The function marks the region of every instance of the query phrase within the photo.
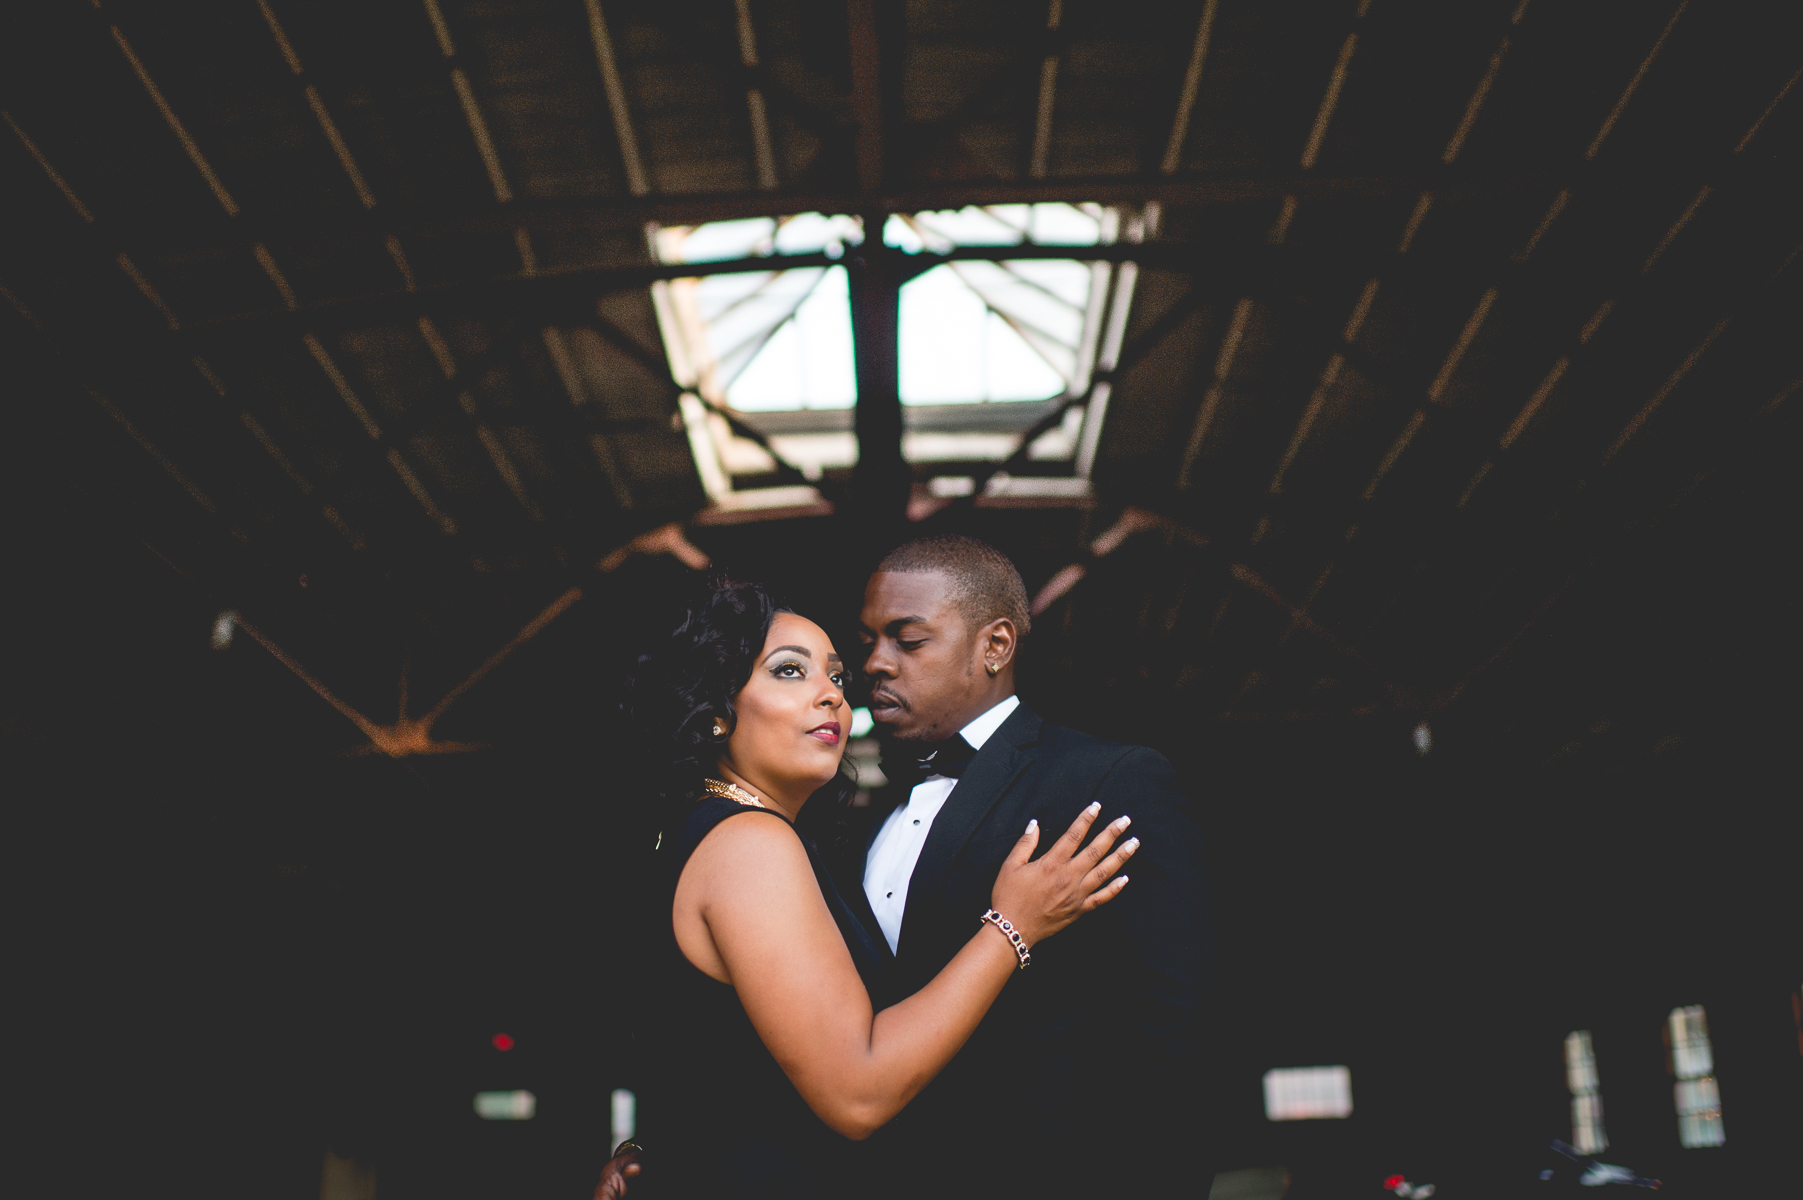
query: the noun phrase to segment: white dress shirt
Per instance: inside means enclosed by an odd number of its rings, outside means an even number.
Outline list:
[[[906,803],[896,806],[878,832],[867,855],[863,886],[877,921],[893,953],[897,948],[911,877],[934,820],[957,785],[958,779],[933,774],[913,788]],[[1009,696],[966,725],[959,733],[974,748],[979,749],[1019,705],[1018,696]]]

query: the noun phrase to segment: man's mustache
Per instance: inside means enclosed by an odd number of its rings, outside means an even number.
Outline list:
[[[904,711],[911,712],[911,707],[905,699],[898,695],[883,688],[878,688],[872,690],[871,697],[873,704],[878,701],[884,701],[897,707]]]

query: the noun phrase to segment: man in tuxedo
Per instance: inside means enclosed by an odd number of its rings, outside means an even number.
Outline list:
[[[1121,896],[1038,947],[952,1064],[870,1144],[874,1177],[897,1195],[1001,1196],[1034,1194],[1085,1196],[1206,1195],[1213,1170],[1208,1150],[1201,1028],[1211,963],[1200,834],[1169,762],[1149,748],[1110,743],[1046,722],[1015,696],[1014,667],[1031,623],[1019,572],[1004,554],[972,538],[936,537],[910,542],[886,556],[868,582],[859,621],[873,715],[884,735],[887,785],[867,812],[868,825],[838,866],[843,894],[868,901],[867,921],[894,955],[894,996],[909,995],[933,978],[977,930],[999,868],[1030,819],[1039,821],[1044,849],[1087,805],[1100,804],[1095,830],[1124,813],[1141,843]]]

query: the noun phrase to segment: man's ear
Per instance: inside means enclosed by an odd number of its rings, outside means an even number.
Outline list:
[[[1010,665],[1018,646],[1018,634],[1014,623],[1010,618],[1002,617],[988,622],[979,632],[979,646],[987,669],[992,663],[994,668],[988,672],[993,675]]]

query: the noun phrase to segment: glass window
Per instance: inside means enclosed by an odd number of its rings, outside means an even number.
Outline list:
[[[992,481],[991,487],[1047,495],[1087,494],[1087,475],[1106,402],[1107,384],[1090,385],[1097,371],[1116,357],[1136,274],[1133,268],[1071,258],[963,259],[934,266],[904,284],[899,300],[898,388],[906,412],[903,453],[910,463],[984,463],[1011,456],[1024,432],[1065,406],[1064,419],[1035,440],[1027,457],[1054,476]],[[728,411],[809,479],[856,463],[854,350],[847,270],[832,264],[761,271],[753,269],[655,283],[653,298],[674,376],[691,393],[681,405],[702,482],[717,505],[740,508],[794,502],[808,489],[743,486],[776,469],[770,453],[751,438],[737,435],[723,412]],[[963,247],[1111,245],[1121,231],[1120,213],[1103,205],[1048,203],[988,206],[891,216],[885,223],[884,242],[908,254],[946,254]],[[772,256],[818,254],[837,259],[865,236],[858,217],[814,213],[651,229],[654,254],[664,263],[744,262]],[[932,495],[969,494],[972,477],[951,475],[931,481]]]
[[[1353,1108],[1349,1067],[1333,1066],[1271,1069],[1263,1077],[1267,1118],[1272,1121],[1315,1119],[1342,1119],[1350,1116]]]
[[[1725,1140],[1718,1084],[1713,1076],[1713,1054],[1703,1005],[1673,1008],[1669,1016],[1666,1035],[1670,1050],[1670,1067],[1677,1080],[1674,1089],[1674,1102],[1678,1118],[1680,1141],[1685,1148],[1720,1146]]]
[[[523,1090],[479,1092],[475,1095],[473,1105],[476,1114],[484,1120],[532,1120],[536,1113],[536,1096],[531,1091]]]
[[[1564,1049],[1568,1089],[1572,1096],[1573,1146],[1582,1154],[1596,1154],[1607,1148],[1608,1142],[1604,1126],[1600,1084],[1591,1032],[1587,1030],[1578,1030],[1566,1035]]]
[[[617,1088],[612,1091],[610,1098],[610,1145],[615,1146],[636,1136],[636,1095],[631,1089]]]
[[[1030,259],[1013,261],[961,261],[935,267],[902,287],[900,323],[900,395],[905,406],[1044,400],[1085,391],[1093,368],[1101,305],[1110,274],[1107,265],[1073,260]],[[1114,241],[1115,213],[1093,206],[1043,204],[978,207],[889,218],[884,240],[908,252],[947,253],[961,246],[1043,245],[1095,245]]]
[[[760,272],[750,271],[674,280],[661,287],[664,303],[657,305],[674,366],[681,359],[678,382],[711,400],[744,411],[846,409],[855,402],[855,390],[847,279],[844,267],[830,266]],[[658,257],[665,263],[702,263],[761,258],[776,254],[842,253],[845,242],[859,240],[859,224],[851,218],[805,214],[791,218],[742,220],[656,230],[653,240]]]

